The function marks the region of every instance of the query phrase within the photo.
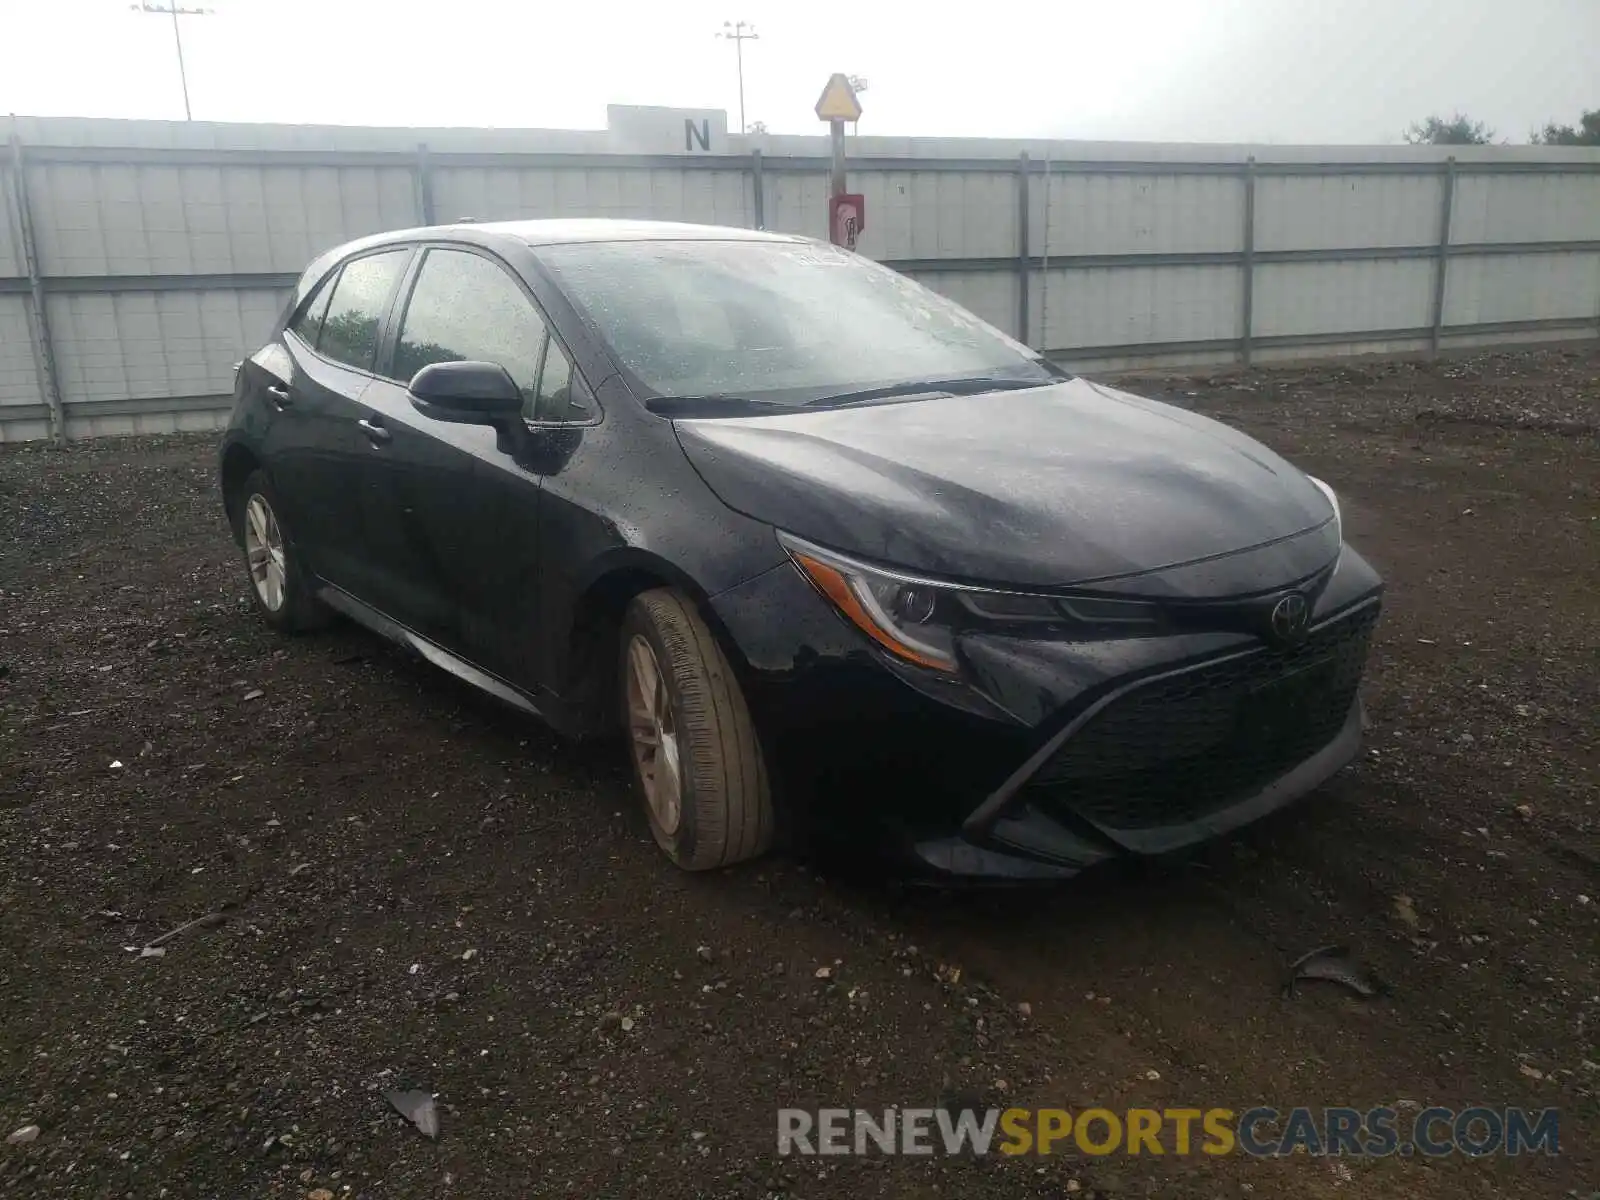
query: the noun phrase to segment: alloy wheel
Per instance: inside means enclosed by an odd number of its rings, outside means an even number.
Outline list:
[[[664,834],[671,835],[676,831],[681,817],[681,776],[678,740],[670,690],[650,642],[642,635],[634,635],[629,643],[628,656],[627,702],[630,740],[647,802],[657,825]]]
[[[251,580],[262,603],[270,612],[278,612],[283,606],[287,592],[286,558],[282,533],[272,508],[263,496],[257,493],[250,496],[245,511],[244,541]]]

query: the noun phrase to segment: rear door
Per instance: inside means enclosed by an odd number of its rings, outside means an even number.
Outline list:
[[[526,412],[532,413],[545,327],[525,289],[502,263],[482,251],[460,246],[436,245],[425,248],[396,311],[395,330],[380,375],[360,399],[363,419],[384,432],[371,457],[372,485],[366,490],[365,536],[385,614],[490,671],[503,674],[506,666],[491,653],[493,625],[505,619],[531,628],[535,597],[531,567],[536,554],[537,478],[528,479],[514,511],[507,513],[496,489],[488,485],[484,464],[518,433],[424,416],[410,401],[407,383],[423,366],[446,361],[489,361],[503,366],[522,390]]]
[[[371,589],[369,560],[364,543],[361,496],[370,445],[360,426],[359,400],[371,384],[382,323],[413,251],[409,247],[371,252],[349,260],[327,280],[292,319],[282,338],[289,378],[268,389],[269,402],[276,410],[265,441],[267,464],[296,541],[314,574],[363,599]]]
[[[320,575],[325,556],[312,515],[319,505],[312,491],[318,442],[328,434],[322,423],[327,418],[311,387],[306,364],[314,355],[313,349],[339,272],[336,267],[302,299],[281,334],[241,363],[242,390],[252,401],[245,410],[252,421],[258,413],[264,422],[260,435],[266,470],[279,494],[280,515],[302,556]]]

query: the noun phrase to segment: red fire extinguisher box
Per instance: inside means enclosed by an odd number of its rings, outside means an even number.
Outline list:
[[[865,215],[864,196],[846,193],[830,197],[829,220],[830,239],[834,244],[851,250],[855,249],[859,235],[865,226]]]

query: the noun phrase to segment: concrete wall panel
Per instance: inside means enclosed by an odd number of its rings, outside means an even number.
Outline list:
[[[11,442],[39,441],[49,437],[49,424],[47,418],[30,416],[14,420],[9,418],[0,421],[0,444]]]
[[[1243,245],[1243,182],[1237,177],[1208,175],[1054,174],[1049,181],[1049,216],[1047,225],[1045,205],[1046,181],[1041,173],[1030,178],[1030,242],[1033,254],[1100,254],[1238,251]]]
[[[1239,269],[1228,266],[1100,268],[1049,271],[1048,291],[1035,271],[1030,296],[1031,345],[1050,350],[1133,344],[1195,341],[1238,337],[1241,305]]]
[[[1592,317],[1600,328],[1600,253],[1577,254],[1491,255],[1454,258],[1450,264],[1444,313],[1445,325]]]
[[[20,295],[0,295],[0,406],[43,404],[43,399],[39,394],[28,321],[28,298]]]
[[[1005,257],[1018,254],[1016,177],[988,172],[878,171],[850,177],[850,187],[864,195],[867,220],[859,251],[874,258]]]
[[[12,175],[6,163],[4,147],[0,147],[0,276],[25,276],[26,270],[18,237],[18,220],[12,196]]]
[[[1436,263],[1422,259],[1308,263],[1261,264],[1257,268],[1253,309],[1253,334],[1260,336],[1422,328],[1430,326]]]
[[[263,271],[292,272],[326,248],[364,234],[417,224],[412,173],[403,168],[325,167],[180,167],[50,162],[27,167],[29,194],[41,267],[46,275],[159,274],[219,274]]]
[[[1600,174],[1554,174],[1464,175],[1458,179],[1452,217],[1452,240],[1459,243],[1600,240]]]
[[[774,173],[765,176],[766,199],[765,220],[767,229],[825,239],[828,235],[827,220],[828,181],[826,174],[803,174],[791,172]],[[876,222],[870,200],[867,215],[869,235],[883,236],[882,231],[872,229]]]
[[[923,271],[913,276],[917,281],[962,306],[1010,336],[1016,336],[1016,322],[1018,307],[1018,282],[1015,274]]]
[[[647,169],[557,169],[506,167],[442,167],[433,171],[433,195],[437,220],[448,221],[468,217],[489,220],[522,218],[593,217],[672,220],[748,227],[754,223],[753,195],[748,178],[738,171]]]
[[[1439,241],[1442,208],[1442,175],[1340,174],[1289,177],[1261,176],[1256,181],[1256,249],[1261,250],[1408,246],[1433,246]]]
[[[267,290],[215,290],[66,295],[50,298],[49,313],[60,386],[65,403],[184,396],[229,396],[233,389],[232,364],[264,339],[286,300],[286,294]]]

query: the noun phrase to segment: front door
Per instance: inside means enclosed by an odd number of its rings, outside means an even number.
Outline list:
[[[543,625],[551,592],[571,593],[575,581],[555,577],[564,567],[582,560],[579,548],[569,537],[573,529],[563,500],[554,511],[547,482],[559,476],[599,413],[592,394],[558,338],[548,335],[532,404],[525,409],[528,422],[515,438],[503,439],[477,463],[484,505],[512,552],[500,554],[479,578],[475,594],[464,603],[467,633],[478,657],[501,664],[500,672],[530,693],[558,689],[551,673],[550,632]]]
[[[459,601],[464,584],[496,557],[501,533],[484,510],[473,477],[475,459],[494,446],[496,434],[492,428],[439,421],[423,415],[411,404],[406,388],[392,380],[378,379],[364,395],[361,406],[364,433],[370,443],[363,499],[365,545],[373,575],[374,603],[388,617],[459,655],[464,651]]]
[[[526,411],[533,412],[546,327],[527,293],[503,265],[483,253],[436,245],[426,249],[398,314],[393,345],[377,379],[363,397],[364,420],[375,429],[363,522],[380,596],[374,603],[390,617],[494,674],[511,677],[507,663],[496,653],[493,632],[502,622],[523,623],[531,634],[535,608],[537,480],[522,491],[518,512],[509,521],[486,465],[519,440],[523,430],[443,421],[422,414],[409,400],[406,384],[422,367],[444,361],[488,361],[504,367],[524,393]]]

